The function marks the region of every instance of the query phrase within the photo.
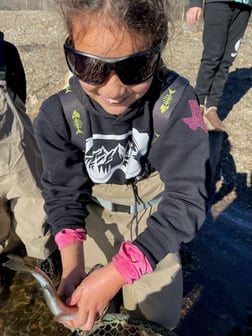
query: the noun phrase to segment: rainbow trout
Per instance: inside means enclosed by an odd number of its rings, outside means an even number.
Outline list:
[[[124,314],[115,314],[107,313],[108,306],[99,320],[95,322],[94,328],[90,331],[83,331],[79,329],[74,330],[71,336],[75,336],[79,335],[83,336],[100,335],[106,336],[119,335],[119,334],[131,336],[177,336],[176,334],[153,322],[141,320],[135,320],[130,317],[130,315]],[[73,320],[77,312],[77,308],[66,306],[57,294],[55,286],[49,277],[38,267],[33,268],[25,266],[23,259],[18,256],[10,254],[8,256],[9,260],[2,265],[11,269],[11,270],[29,273],[36,279],[40,286],[44,295],[45,300],[51,312],[55,317],[55,321]],[[103,267],[101,264],[97,264],[90,270],[88,274],[98,268]]]
[[[74,319],[78,309],[77,307],[70,307],[66,305],[60,298],[52,281],[39,267],[35,266],[35,268],[30,268],[25,265],[22,258],[18,256],[10,254],[8,256],[9,260],[4,263],[3,262],[3,266],[7,267],[12,270],[17,271],[29,273],[36,279],[40,286],[42,290],[47,305],[51,312],[54,316],[56,321],[72,320]]]

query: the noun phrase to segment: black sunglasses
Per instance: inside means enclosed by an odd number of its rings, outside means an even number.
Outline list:
[[[122,83],[126,85],[132,85],[141,83],[152,77],[157,68],[159,62],[162,43],[159,45],[151,49],[127,56],[118,58],[103,58],[77,50],[72,48],[67,38],[64,44],[64,50],[67,63],[71,72],[81,80],[89,84],[98,85],[103,83],[110,72],[113,70],[117,73]]]

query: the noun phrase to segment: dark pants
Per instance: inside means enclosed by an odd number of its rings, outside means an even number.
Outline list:
[[[251,11],[251,7],[233,2],[216,2],[212,3],[206,3],[204,13],[203,52],[195,89],[201,104],[206,103],[207,107],[213,106],[217,107],[222,96],[224,88],[228,75],[229,69],[233,62],[237,54],[240,44],[242,38],[246,29]]]

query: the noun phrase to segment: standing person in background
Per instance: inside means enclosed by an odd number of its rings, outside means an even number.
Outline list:
[[[58,291],[69,306],[78,306],[78,312],[73,320],[64,322],[70,326],[86,330],[92,329],[94,322],[102,316],[110,301],[122,287],[124,308],[135,318],[142,318],[159,323],[169,329],[173,329],[179,321],[183,290],[181,265],[179,253],[181,243],[192,241],[205,219],[207,197],[208,135],[194,91],[187,81],[165,67],[161,59],[161,54],[168,39],[169,6],[167,0],[100,0],[92,1],[58,0],[67,26],[68,35],[64,45],[65,56],[69,67],[73,74],[66,89],[48,98],[42,105],[34,124],[36,137],[42,156],[44,171],[42,176],[43,192],[48,220],[61,253],[63,272]],[[86,276],[86,272],[97,263],[105,265]],[[157,124],[162,125],[161,129],[156,129]]]
[[[204,8],[203,51],[195,88],[197,94],[200,102],[201,108],[204,118],[209,130],[225,130],[224,124],[220,119],[218,113],[218,107],[224,90],[224,86],[227,80],[229,69],[233,62],[239,50],[240,44],[248,23],[251,11],[252,4],[252,0],[228,0],[224,1],[210,0],[206,0]],[[190,5],[186,17],[188,25],[195,25],[202,14],[203,0],[190,0]]]

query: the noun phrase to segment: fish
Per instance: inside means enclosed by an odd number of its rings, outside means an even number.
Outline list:
[[[151,321],[139,320],[133,319],[130,315],[123,313],[108,313],[108,305],[104,311],[100,319],[96,321],[92,330],[90,331],[84,331],[78,328],[72,331],[71,336],[89,336],[93,335],[102,336],[124,335],[131,336],[143,336],[147,335],[152,336],[178,336],[178,335],[159,325]],[[5,262],[2,265],[12,270],[29,273],[37,280],[41,288],[48,307],[53,315],[56,321],[61,322],[74,319],[77,313],[78,309],[77,307],[68,307],[60,298],[53,283],[49,277],[36,265],[34,268],[26,266],[22,258],[13,254],[9,254],[6,256],[10,259]],[[91,269],[87,275],[99,268],[104,266],[101,264],[97,264]]]
[[[57,293],[55,285],[45,272],[44,272],[36,265],[34,268],[26,266],[22,258],[13,254],[9,254],[6,256],[10,259],[5,262],[2,265],[12,270],[21,272],[30,273],[37,281],[40,286],[46,303],[49,309],[54,316],[55,321],[63,321],[72,320],[77,316],[78,308],[73,306],[71,307],[66,305],[61,299]]]

